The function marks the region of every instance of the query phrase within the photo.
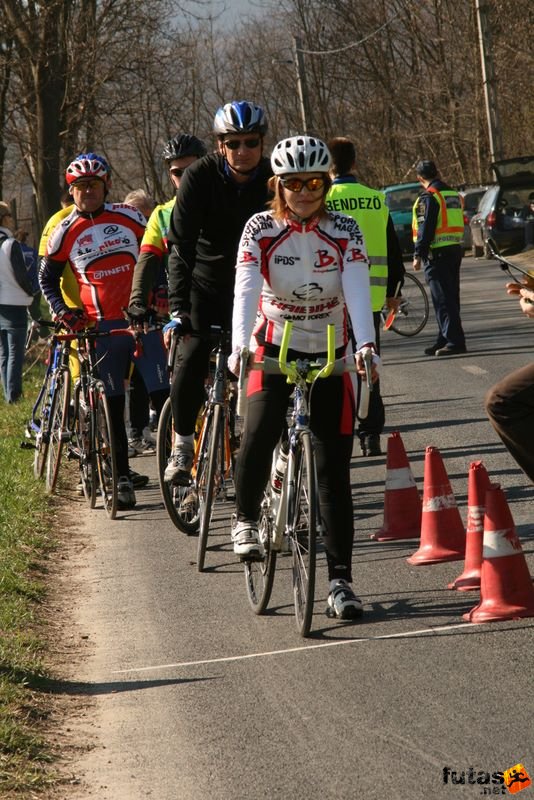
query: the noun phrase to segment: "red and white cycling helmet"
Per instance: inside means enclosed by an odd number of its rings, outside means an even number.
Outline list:
[[[78,155],[69,165],[66,170],[66,181],[68,185],[72,185],[77,181],[84,178],[100,178],[107,186],[111,176],[111,170],[106,160],[100,155],[93,153],[84,153]]]
[[[318,138],[305,135],[301,135],[282,140],[275,145],[271,157],[271,166],[275,175],[279,176],[294,173],[317,172],[328,172],[332,162],[330,151],[325,143]]]

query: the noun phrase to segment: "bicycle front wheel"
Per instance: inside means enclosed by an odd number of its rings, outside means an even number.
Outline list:
[[[197,489],[193,483],[187,486],[175,485],[164,480],[164,473],[173,448],[174,436],[171,402],[169,397],[165,403],[160,415],[157,434],[157,458],[159,485],[166,510],[173,524],[182,532],[188,535],[194,535],[198,532],[199,524],[199,506]]]
[[[255,614],[260,615],[266,610],[271,596],[276,566],[276,560],[277,554],[272,545],[274,519],[273,521],[269,495],[266,490],[262,507],[258,528],[259,535],[264,551],[264,560],[253,560],[244,562],[245,579],[249,602]]]
[[[90,421],[87,403],[82,395],[82,388],[79,381],[75,384],[74,395],[74,406],[73,431],[71,451],[74,456],[79,462],[79,476],[84,496],[90,508],[94,508],[96,504],[98,476],[95,451],[91,446]]]
[[[68,433],[68,425],[70,394],[70,373],[67,369],[57,372],[51,405],[50,416],[49,439],[47,457],[47,462],[45,483],[47,492],[52,494],[57,483],[64,440]]]
[[[316,564],[316,544],[319,510],[318,491],[313,448],[310,433],[304,432],[299,436],[295,452],[293,481],[288,480],[288,529],[292,559],[294,605],[297,628],[302,636],[307,636],[310,630],[313,612]]]
[[[200,526],[197,553],[197,571],[203,571],[204,567],[208,536],[216,490],[221,481],[224,468],[224,451],[223,411],[221,405],[213,405],[213,414],[207,416],[205,422],[206,430],[201,432],[201,436],[204,440],[197,465],[197,485],[200,507]]]
[[[427,294],[425,289],[421,282],[412,273],[406,272],[404,276],[404,284],[401,292],[399,309],[391,326],[391,330],[400,335],[410,337],[419,333],[425,326],[428,320],[429,314],[429,303]]]
[[[52,390],[53,373],[51,372],[46,375],[43,386],[41,390],[40,401],[34,412],[34,419],[38,428],[35,439],[34,468],[34,475],[37,479],[42,477],[47,458],[49,442],[50,421]]]
[[[109,408],[103,385],[98,383],[94,391],[94,420],[95,424],[94,431],[94,441],[99,482],[105,510],[110,519],[115,519],[117,512],[118,499],[117,486],[118,481],[115,454],[115,445]]]

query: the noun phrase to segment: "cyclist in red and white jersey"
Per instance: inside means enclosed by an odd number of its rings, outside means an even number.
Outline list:
[[[131,284],[140,241],[145,228],[145,218],[133,206],[104,202],[110,187],[111,173],[108,163],[102,156],[94,153],[84,153],[76,157],[66,170],[66,179],[74,204],[73,210],[58,224],[49,237],[45,254],[41,261],[39,279],[42,290],[53,312],[69,330],[80,331],[93,324],[101,331],[128,327],[122,312],[128,303]],[[136,500],[129,470],[127,438],[124,421],[125,390],[124,383],[129,374],[135,342],[131,336],[115,336],[97,340],[99,369],[108,399],[115,437],[117,467],[119,476],[118,491],[120,509],[134,508]],[[81,308],[68,308],[60,288],[61,276],[66,263],[70,265],[79,289]]]
[[[325,356],[328,323],[335,326],[336,358],[349,352],[349,315],[358,348],[374,345],[374,329],[370,298],[369,265],[362,235],[355,219],[326,210],[325,199],[330,183],[328,172],[332,160],[326,144],[317,138],[302,135],[278,142],[271,156],[274,196],[270,211],[254,215],[245,226],[238,250],[233,317],[233,351],[229,366],[237,371],[238,354],[244,346],[254,350],[257,361],[265,355],[278,358],[285,320],[293,322],[290,359]],[[350,474],[355,408],[353,386],[348,373],[316,381],[312,391],[310,426],[314,434],[324,539],[330,581],[328,603],[331,614],[341,619],[353,619],[362,615],[362,605],[352,588],[353,513]],[[244,558],[262,558],[258,527],[261,499],[269,476],[272,453],[282,432],[292,387],[283,375],[252,371],[248,383],[248,405],[243,436],[238,458],[235,478],[237,522],[232,533],[234,552]],[[356,353],[358,372],[365,374],[361,354]]]

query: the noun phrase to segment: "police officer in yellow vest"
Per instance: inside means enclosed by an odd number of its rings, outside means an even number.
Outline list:
[[[333,162],[331,171],[333,182],[325,200],[329,211],[338,211],[353,217],[357,222],[363,234],[370,263],[371,298],[375,329],[375,342],[378,349],[380,345],[381,310],[386,303],[389,308],[398,308],[399,302],[397,296],[403,284],[404,268],[401,250],[383,193],[361,184],[354,175],[356,157],[354,143],[345,137],[337,137],[328,143]],[[384,406],[380,393],[380,388],[378,380],[371,391],[368,417],[359,421],[358,431],[363,455],[372,456],[381,455],[380,436],[384,428],[385,418]]]
[[[464,225],[462,200],[459,194],[440,179],[435,163],[429,160],[422,160],[416,166],[417,177],[424,190],[414,204],[412,228],[414,247],[413,269],[417,271],[423,266],[431,295],[439,330],[436,342],[424,351],[426,355],[447,356],[466,353],[465,337],[460,316],[460,271]]]

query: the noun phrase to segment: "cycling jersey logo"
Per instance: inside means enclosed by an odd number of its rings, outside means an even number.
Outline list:
[[[81,247],[85,245],[89,245],[93,243],[93,237],[91,233],[88,233],[82,237],[78,240],[78,246]]]
[[[294,296],[301,300],[314,300],[318,299],[323,292],[322,287],[317,283],[308,283],[294,289],[292,293]]]
[[[285,266],[293,266],[296,262],[300,261],[300,257],[296,256],[292,256],[276,255],[274,258],[274,264],[281,264]]]
[[[106,226],[103,230],[103,231],[106,236],[116,234],[119,230],[119,226],[111,224]]]
[[[325,268],[330,266],[335,263],[335,258],[324,249],[318,249],[316,253],[318,260],[314,264],[314,268]]]
[[[365,261],[366,257],[359,249],[355,248],[350,248],[346,256],[346,262]]]
[[[248,251],[243,251],[241,255],[241,262],[244,263],[250,263],[254,262],[254,264],[257,260],[255,256],[253,254]]]

